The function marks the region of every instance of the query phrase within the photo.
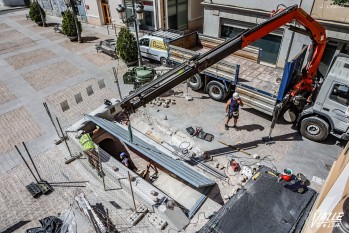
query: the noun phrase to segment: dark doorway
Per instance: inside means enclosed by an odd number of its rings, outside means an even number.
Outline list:
[[[120,140],[115,138],[114,140],[109,138],[100,142],[99,145],[103,150],[116,159],[120,161],[120,156],[119,156],[121,152],[125,152],[127,151],[125,147],[120,141]]]

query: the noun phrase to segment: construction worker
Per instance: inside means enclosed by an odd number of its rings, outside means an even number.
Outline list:
[[[234,122],[233,129],[234,127],[237,131],[237,123],[239,115],[239,106],[242,106],[243,108],[243,103],[239,96],[240,95],[236,92],[234,92],[231,98],[227,101],[225,111],[226,109],[226,116],[228,117],[225,125],[225,129],[228,130],[229,130],[229,128],[228,124],[231,118],[234,118]]]
[[[98,171],[100,170],[100,168],[98,154],[95,148],[96,148],[94,143],[91,137],[99,131],[99,126],[96,126],[96,129],[91,132],[88,133],[83,130],[79,130],[77,135],[76,138],[80,140],[79,141],[83,148],[84,153],[86,153],[89,162],[92,167]]]
[[[128,157],[126,153],[123,152],[121,153],[120,154],[121,163],[125,165],[127,167],[131,166],[130,165],[130,162]]]
[[[137,168],[131,159],[125,152],[121,152],[120,155],[121,163],[131,170],[136,171],[137,171]]]

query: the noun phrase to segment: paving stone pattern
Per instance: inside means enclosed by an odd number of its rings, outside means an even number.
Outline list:
[[[8,53],[17,51],[23,49],[32,47],[36,45],[36,41],[35,43],[32,39],[25,37],[27,38],[24,38],[16,40],[3,43],[0,43],[0,55]]]
[[[11,28],[11,27],[4,23],[0,23],[0,30],[8,29]]]
[[[55,33],[52,29],[52,31],[41,34],[43,36],[51,40],[52,41],[54,41],[60,39],[66,38],[66,36],[60,33],[56,32]]]
[[[0,153],[4,154],[14,149],[14,145],[18,145],[23,142],[27,142],[40,136],[42,132],[40,128],[28,112],[23,106],[19,108],[15,109],[4,114],[0,115],[0,124],[1,128],[0,141]]]
[[[66,39],[66,40],[58,44],[61,46],[73,52],[75,52],[87,49],[91,47],[91,43],[84,43],[72,42],[68,39]]]
[[[75,195],[82,190],[85,194],[89,194],[92,190],[88,187],[82,188],[70,188],[56,187],[54,191],[48,195],[43,195],[38,198],[33,198],[30,193],[26,190],[25,186],[35,181],[31,174],[25,165],[23,163],[5,173],[0,175],[0,184],[1,188],[0,197],[0,233],[9,227],[20,221],[31,221],[15,232],[25,232],[26,229],[39,226],[41,225],[38,220],[48,216],[56,216],[64,210],[70,208],[70,204],[73,204]],[[61,151],[56,147],[39,154],[28,145],[28,149],[33,156],[38,170],[43,179],[52,182],[80,181],[85,180],[79,173],[75,171],[73,166],[64,165],[62,158]],[[19,147],[23,154],[25,154],[23,147]],[[19,157],[19,155],[13,154],[13,156]]]
[[[23,75],[24,77],[34,89],[39,90],[43,89],[49,86],[56,84],[60,82],[74,77],[82,73],[83,71],[69,62],[64,60],[64,61],[59,62],[52,64],[40,69],[32,71]]]
[[[29,24],[30,28],[29,26],[29,29],[39,34],[44,33],[51,31],[53,31],[53,26],[46,26],[48,27],[39,26],[36,24]]]
[[[8,89],[4,83],[0,82],[0,105],[10,101],[16,98]]]
[[[0,33],[0,40],[1,42],[5,42],[13,40],[17,40],[25,37],[25,35],[16,30],[10,30],[3,33]]]
[[[98,82],[99,79],[93,78],[82,83],[78,84],[59,92],[47,97],[46,100],[49,105],[49,108],[52,109],[61,116],[63,117],[62,122],[68,126],[83,116],[81,114],[88,113],[99,106],[103,104],[105,98],[106,99],[115,98],[116,92],[108,88],[99,89]],[[69,109],[63,112],[61,107],[61,103],[66,100],[68,101]],[[74,96],[81,93],[82,99],[83,101],[77,104]],[[94,93],[92,95],[88,96],[86,88],[91,85]]]
[[[17,22],[18,23],[22,25],[35,25],[35,23],[29,19],[27,20],[28,19],[23,19],[22,17],[16,20]]]
[[[82,55],[83,58],[94,64],[98,66],[102,66],[107,64],[110,63],[116,62],[115,60],[111,60],[113,59],[109,56],[103,53],[96,53],[96,51],[94,51],[92,52],[86,53]]]
[[[40,48],[42,49],[38,49],[12,56],[5,59],[5,61],[9,63],[15,70],[20,69],[24,67],[39,63],[54,57],[57,55],[51,51],[50,50],[45,48]]]

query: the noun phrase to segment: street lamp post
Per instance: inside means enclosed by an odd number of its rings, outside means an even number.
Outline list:
[[[133,13],[134,14],[127,19],[126,20],[126,15],[125,11],[126,11],[125,7],[120,4],[119,5],[116,9],[119,15],[119,17],[122,21],[124,23],[129,23],[134,22],[134,23],[136,38],[138,53],[138,66],[141,67],[142,65],[142,60],[140,48],[139,43],[138,28],[137,21],[139,21],[143,19],[144,7],[141,3],[137,3],[135,9],[135,4],[134,0],[132,0]]]
[[[78,42],[80,43],[82,42],[81,37],[81,33],[80,28],[79,28],[77,19],[73,6],[73,0],[64,0],[65,3],[68,9],[69,9],[69,7],[73,8],[71,10],[73,17],[75,25],[77,30]]]

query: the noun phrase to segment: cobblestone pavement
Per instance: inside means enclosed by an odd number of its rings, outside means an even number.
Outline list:
[[[37,44],[32,40],[28,38],[24,38],[22,39],[18,39],[18,40],[1,43],[0,44],[0,55],[8,53],[27,48],[33,47],[33,46]]]
[[[1,93],[0,110],[0,185],[0,232],[20,221],[30,221],[15,232],[24,232],[25,229],[40,225],[37,220],[50,215],[54,215],[70,207],[74,195],[82,189],[56,188],[52,194],[34,200],[24,186],[34,181],[13,146],[26,142],[44,179],[55,181],[90,180],[83,191],[92,201],[115,201],[121,208],[111,210],[111,214],[118,225],[118,230],[128,232],[157,232],[145,218],[134,228],[124,221],[130,213],[130,196],[125,195],[123,190],[104,191],[100,180],[81,167],[80,160],[68,165],[64,165],[64,158],[68,158],[69,154],[64,144],[55,147],[53,141],[58,137],[42,103],[47,102],[54,120],[58,116],[64,129],[87,112],[102,104],[104,99],[119,98],[111,67],[118,66],[120,80],[127,67],[123,62],[118,63],[105,55],[96,53],[94,45],[101,39],[114,37],[106,35],[106,29],[83,25],[83,35],[85,43],[72,43],[64,35],[52,33],[52,24],[46,28],[41,28],[25,18],[26,10],[0,15],[0,89]],[[187,126],[202,126],[205,131],[214,134],[215,139],[212,143],[193,138],[201,149],[214,156],[214,161],[227,162],[227,156],[244,156],[242,152],[233,151],[219,143],[218,139],[240,147],[252,153],[257,153],[264,156],[269,154],[278,168],[288,167],[297,172],[302,172],[310,178],[314,175],[325,178],[328,172],[323,167],[327,164],[332,165],[342,147],[336,145],[336,140],[331,137],[323,144],[318,144],[302,139],[294,128],[280,122],[272,133],[277,143],[269,147],[261,143],[261,137],[267,135],[271,118],[246,107],[242,109],[239,121],[240,131],[224,129],[224,103],[213,102],[205,93],[188,91],[195,99],[189,103],[180,95],[172,97],[176,99],[177,104],[167,109],[160,107],[150,107],[146,109],[152,117],[162,119],[167,116],[166,122],[175,128],[184,132]],[[207,220],[197,214],[186,232],[196,232]],[[208,199],[200,211],[211,212],[220,208],[220,203]],[[122,95],[126,96],[133,87],[130,85],[124,85],[120,81]],[[221,184],[210,196],[220,196],[220,189],[226,188],[227,184]],[[93,232],[91,227],[85,223],[78,226],[86,226],[81,232]],[[243,74],[251,76],[258,74],[245,70]],[[180,85],[174,89],[185,91],[185,85]],[[297,159],[305,158],[304,163],[298,164]],[[57,22],[57,18],[47,17],[53,22]],[[168,227],[164,232],[173,232]]]
[[[62,61],[47,66],[43,68],[29,72],[23,75],[25,80],[36,90],[40,90],[52,85],[56,84],[65,80],[70,79],[78,75],[83,72],[83,71],[78,68],[67,61]]]
[[[21,107],[8,112],[4,114],[0,115],[1,128],[0,143],[0,149],[1,153],[5,153],[14,149],[14,145],[20,145],[23,141],[27,142],[32,140],[38,137],[42,134],[41,130],[39,126],[32,118],[28,112],[24,107]]]
[[[0,105],[10,101],[14,99],[15,99],[15,97],[8,89],[4,84],[5,83],[0,82]]]
[[[42,49],[38,49],[27,52],[22,53],[4,59],[16,70],[27,66],[34,65],[54,57],[57,55],[48,49],[44,48],[40,48]]]
[[[56,112],[63,117],[65,123],[73,124],[75,122],[80,118],[81,118],[83,113],[88,113],[99,106],[100,106],[104,99],[109,99],[115,96],[115,91],[105,87],[105,83],[103,78],[99,79],[93,78],[61,91],[53,94],[47,97],[46,100],[49,105],[52,106],[52,110]],[[63,111],[62,104],[65,100],[69,109]],[[87,90],[89,87],[93,91],[89,94]],[[79,102],[76,98],[80,98]]]

